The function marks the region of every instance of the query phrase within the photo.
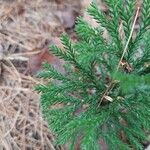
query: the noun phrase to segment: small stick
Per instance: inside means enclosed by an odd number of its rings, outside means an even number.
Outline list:
[[[134,20],[131,30],[128,40],[125,47],[123,51],[123,53],[119,62],[115,73],[117,73],[119,69],[121,63],[123,59],[125,54],[127,51],[128,46],[133,34],[134,29],[139,13],[140,7],[138,7],[137,10]],[[113,81],[111,81],[111,82],[104,93],[98,106],[100,106],[101,103],[106,95],[108,95],[108,94],[113,88],[116,83]]]

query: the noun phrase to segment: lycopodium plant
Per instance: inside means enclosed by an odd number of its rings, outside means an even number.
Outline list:
[[[65,60],[64,68],[66,73],[61,73],[49,64],[44,62],[44,69],[39,74],[40,77],[47,79],[48,83],[47,85],[38,85],[37,89],[41,94],[41,106],[43,114],[48,123],[50,128],[56,135],[56,145],[62,145],[66,143],[70,145],[70,149],[74,150],[77,143],[79,143],[81,150],[100,150],[102,141],[106,144],[109,150],[129,150],[134,149],[139,150],[143,150],[142,142],[147,141],[150,131],[150,0],[143,0],[142,4],[137,4],[141,1],[131,0],[105,0],[109,10],[108,14],[106,14],[93,2],[87,12],[97,21],[98,25],[97,27],[93,27],[86,22],[83,17],[79,17],[77,21],[75,30],[78,37],[77,42],[72,42],[68,35],[64,34],[62,35],[61,39],[65,49],[61,49],[56,46],[50,46],[50,51],[61,59]]]

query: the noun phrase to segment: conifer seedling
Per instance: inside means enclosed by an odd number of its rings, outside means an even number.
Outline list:
[[[143,0],[142,5],[138,5],[136,0],[105,0],[110,12],[106,15],[94,2],[87,11],[97,22],[99,24],[97,27],[93,27],[86,22],[83,17],[79,17],[77,21],[75,30],[78,37],[78,42],[72,42],[68,35],[64,34],[60,37],[64,46],[63,50],[54,45],[50,47],[50,51],[61,59],[65,60],[65,73],[61,73],[48,63],[44,63],[43,67],[44,69],[39,73],[39,77],[47,79],[49,81],[47,85],[39,85],[35,88],[41,93],[41,106],[44,118],[46,119],[50,127],[56,136],[56,145],[62,145],[66,143],[70,145],[70,150],[74,150],[77,143],[80,139],[80,146],[81,150],[100,150],[102,147],[99,141],[103,140],[109,150],[144,150],[142,142],[147,141],[150,130],[150,0]],[[109,34],[107,39],[103,36],[105,31]]]

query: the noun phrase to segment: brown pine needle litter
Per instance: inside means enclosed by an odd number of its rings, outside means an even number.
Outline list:
[[[49,149],[53,150],[55,149],[52,143],[54,139],[53,136],[48,128],[46,123],[43,121],[40,109],[39,108],[39,96],[33,89],[36,79],[32,80],[31,77],[26,76],[18,72],[17,71],[13,66],[7,62],[3,63],[1,63],[2,72],[0,78],[1,79],[0,84],[0,149],[3,148],[7,150],[13,150],[34,149],[45,150]]]

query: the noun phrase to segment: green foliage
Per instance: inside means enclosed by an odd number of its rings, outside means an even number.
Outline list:
[[[149,73],[147,76],[147,74],[143,76],[140,76],[135,74],[117,73],[114,78],[114,79],[119,81],[121,83],[119,83],[122,90],[122,91],[126,93],[133,92],[133,90],[135,90],[137,88],[144,88],[140,86],[145,86],[145,88],[149,86],[150,86],[150,78]]]
[[[35,88],[41,93],[41,104],[44,117],[48,122],[49,126],[57,136],[56,145],[62,145],[66,143],[70,144],[70,149],[74,150],[76,145],[80,141],[80,148],[83,150],[97,150],[101,149],[100,141],[103,140],[110,150],[128,150],[132,149],[143,150],[143,147],[141,143],[147,139],[146,133],[150,133],[150,30],[150,0],[144,0],[139,12],[140,27],[132,36],[127,46],[128,46],[126,53],[123,55],[126,45],[130,35],[137,10],[135,0],[105,0],[106,3],[110,11],[108,15],[104,14],[93,2],[87,12],[99,23],[99,26],[94,28],[90,25],[81,17],[78,18],[75,31],[76,31],[79,40],[76,42],[72,42],[68,35],[63,34],[61,38],[64,47],[64,51],[56,46],[51,46],[51,52],[65,61],[64,69],[67,71],[63,74],[47,63],[44,63],[43,70],[39,73],[39,77],[49,80],[47,85],[39,85]],[[125,34],[123,40],[120,34],[120,27],[122,27]],[[109,35],[109,39],[105,39],[103,34],[106,29]],[[124,59],[120,59],[122,55]],[[122,133],[124,138],[122,138],[121,133]]]

